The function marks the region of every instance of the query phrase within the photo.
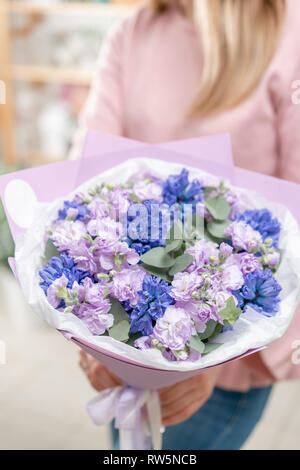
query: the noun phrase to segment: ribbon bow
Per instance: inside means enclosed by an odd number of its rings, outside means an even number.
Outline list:
[[[162,445],[161,424],[161,413],[159,397],[157,391],[139,390],[128,386],[124,387],[119,386],[114,388],[108,389],[101,392],[87,404],[87,410],[94,423],[97,425],[109,424],[115,418],[115,427],[120,430],[120,446],[121,450],[160,450]]]

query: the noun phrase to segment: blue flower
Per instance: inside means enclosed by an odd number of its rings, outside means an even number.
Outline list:
[[[167,307],[175,303],[175,301],[169,294],[172,288],[173,287],[169,285],[164,281],[157,277],[147,274],[146,274],[143,281],[143,287],[139,294],[139,302],[132,310],[130,314],[130,332],[133,333],[141,332],[143,335],[147,336],[151,334],[154,326],[154,323],[157,319],[162,317]]]
[[[162,235],[168,231],[164,227],[164,221],[162,216],[162,212],[165,208],[153,200],[149,200],[142,203],[133,203],[129,206],[127,220],[127,227],[124,228],[124,233],[128,233],[125,239],[130,248],[134,249],[140,256],[153,248],[165,246],[165,242]],[[142,215],[145,211],[146,208],[147,220],[143,219]],[[158,210],[151,211],[152,206]],[[129,214],[136,214],[133,216]]]
[[[43,269],[38,272],[43,281],[40,284],[46,295],[49,286],[57,279],[61,277],[64,274],[69,281],[67,287],[71,289],[75,281],[79,283],[84,279],[89,276],[86,272],[77,269],[74,259],[63,253],[58,257],[54,257],[50,259],[47,266]]]
[[[245,276],[245,283],[239,291],[233,292],[238,301],[239,308],[245,309],[250,306],[260,313],[262,313],[268,317],[274,316],[277,311],[278,313],[278,305],[280,301],[279,294],[282,289],[278,282],[274,278],[271,271],[259,269]]]
[[[73,218],[73,220],[77,220],[84,221],[90,213],[89,209],[88,211],[86,204],[80,203],[79,204],[74,201],[64,201],[64,205],[62,209],[58,211],[58,220],[64,220],[68,217],[68,213],[69,209],[73,209],[77,211],[79,211],[78,212],[77,216]]]
[[[202,201],[203,195],[203,188],[201,184],[198,180],[195,180],[190,183],[189,180],[189,174],[187,170],[183,169],[180,175],[170,175],[167,180],[163,184],[163,194],[164,202],[170,206],[177,203],[182,204],[187,204],[196,203]]]
[[[241,214],[237,214],[235,220],[245,222],[262,235],[264,242],[267,238],[271,238],[273,241],[272,245],[276,247],[278,244],[281,227],[279,222],[277,218],[273,218],[271,212],[267,209],[263,209],[259,210],[248,210]]]

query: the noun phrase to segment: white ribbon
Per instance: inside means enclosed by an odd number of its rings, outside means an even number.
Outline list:
[[[87,404],[87,410],[95,425],[103,425],[108,424],[115,418],[115,425],[120,431],[120,446],[121,450],[160,450],[162,446],[161,421],[161,413],[159,397],[157,391],[139,390],[128,386],[124,388],[120,386],[106,390],[100,393]]]

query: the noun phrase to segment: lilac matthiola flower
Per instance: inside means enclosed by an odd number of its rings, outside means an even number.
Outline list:
[[[87,224],[87,229],[90,235],[94,237],[98,237],[104,240],[109,241],[115,241],[119,240],[122,234],[122,224],[108,217],[101,218],[93,219]]]
[[[252,272],[253,272],[261,267],[258,257],[252,254],[246,253],[240,253],[242,254],[238,254],[234,255],[238,263],[243,274],[244,275],[246,275]]]
[[[149,182],[148,184],[143,181],[138,181],[134,186],[132,190],[133,194],[138,197],[139,200],[143,202],[147,200],[152,200],[157,202],[160,203],[163,201],[162,192],[162,187],[158,184],[153,182]]]
[[[111,289],[111,293],[115,298],[121,302],[125,301],[129,301],[131,306],[135,306],[139,300],[139,296],[138,292],[141,291],[145,274],[145,272],[141,267],[136,266],[131,268],[123,270],[115,275],[113,279]]]
[[[90,213],[90,216],[92,219],[96,219],[105,217],[109,216],[110,212],[110,209],[108,204],[107,201],[102,198],[98,196],[97,196],[93,198],[93,199],[87,206]]]
[[[144,350],[148,349],[152,347],[151,338],[150,336],[142,336],[134,341],[134,345],[137,349]]]
[[[129,206],[130,205],[129,196],[129,191],[125,189],[117,187],[109,192],[108,196],[109,202],[113,205],[115,212],[116,216],[119,218],[122,214],[126,214]]]
[[[281,227],[279,220],[277,218],[273,218],[272,213],[267,209],[263,209],[259,210],[246,210],[244,213],[236,215],[236,221],[243,221],[250,225],[253,229],[257,231],[261,234],[264,242],[267,238],[271,238],[273,241],[273,246],[277,246],[279,239]]]
[[[112,314],[107,313],[103,313],[96,308],[88,304],[84,304],[80,306],[80,307],[76,315],[80,318],[94,336],[102,335],[106,331],[113,326],[114,318]]]
[[[209,320],[213,319],[213,309],[208,303],[193,301],[191,301],[184,304],[184,309],[190,316],[194,323],[194,326],[197,333],[203,333],[206,328],[206,324]]]
[[[99,260],[101,268],[107,271],[114,270],[121,270],[126,268],[130,265],[136,265],[139,261],[139,257],[135,250],[129,248],[128,243],[117,241],[119,242],[112,243],[103,247],[99,251]]]
[[[192,294],[195,290],[203,285],[204,281],[202,277],[198,275],[199,274],[195,271],[191,273],[186,272],[184,273],[179,273],[175,275],[172,284],[172,290],[170,294],[175,300],[180,301],[190,301]]]
[[[222,258],[225,259],[229,257],[233,253],[233,249],[229,244],[222,242],[219,248],[219,251]]]
[[[199,272],[203,271],[204,264],[211,264],[211,257],[214,257],[217,261],[219,254],[217,244],[203,239],[198,241],[195,245],[187,249],[185,252],[193,256],[194,260],[190,266],[187,269],[188,272],[198,271]]]
[[[279,264],[280,260],[280,253],[278,252],[273,252],[275,253],[270,253],[267,255],[268,265],[270,269],[272,269],[276,267]]]
[[[92,249],[91,243],[88,240],[82,239],[77,242],[78,243],[72,245],[69,249],[69,253],[74,259],[77,264],[78,268],[89,273],[92,275],[102,272],[99,261],[99,257],[96,256]]]
[[[53,232],[50,236],[54,244],[59,251],[68,251],[71,246],[72,245],[80,240],[87,233],[85,224],[83,222],[79,221],[59,220],[54,224],[53,228]]]
[[[172,350],[183,350],[190,339],[192,335],[193,327],[190,316],[186,313],[184,309],[173,306],[169,306],[166,310],[162,318],[158,319],[153,330],[153,337],[157,339],[163,346]]]
[[[222,266],[223,267],[223,271],[221,275],[221,284],[224,289],[229,291],[236,290],[240,289],[244,283],[244,279],[243,274],[233,255],[231,255]]]
[[[236,249],[240,250],[244,250],[248,252],[254,252],[259,249],[263,242],[262,236],[259,232],[254,230],[251,226],[242,221],[240,222],[234,222],[229,226],[225,232],[225,236],[231,237],[233,245]]]
[[[49,287],[47,291],[47,299],[50,304],[53,308],[58,308],[60,304],[62,299],[58,297],[57,298],[57,294],[68,286],[69,281],[65,275],[63,274],[60,278],[56,279]]]

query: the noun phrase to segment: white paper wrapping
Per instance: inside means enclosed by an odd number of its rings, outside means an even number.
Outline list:
[[[66,314],[56,310],[49,304],[43,291],[39,286],[40,279],[38,273],[42,267],[42,262],[45,246],[45,231],[51,221],[57,217],[57,212],[64,200],[71,199],[74,194],[79,191],[85,192],[89,187],[101,182],[124,183],[134,174],[148,171],[164,178],[171,174],[180,173],[182,165],[169,163],[162,161],[142,158],[131,160],[102,173],[78,187],[70,194],[49,204],[40,204],[36,206],[34,220],[26,234],[17,238],[15,255],[17,272],[25,297],[36,313],[51,326],[56,329],[66,331],[77,337],[99,346],[108,352],[114,353],[144,365],[160,369],[184,371],[193,370],[215,365],[231,359],[240,355],[251,349],[258,348],[266,345],[282,336],[288,327],[300,298],[300,234],[297,222],[288,210],[284,206],[267,201],[257,193],[246,191],[240,188],[233,187],[240,196],[244,209],[258,209],[266,207],[281,221],[282,229],[279,246],[283,253],[282,262],[275,277],[282,286],[280,310],[274,318],[267,318],[253,310],[249,309],[242,315],[235,325],[233,330],[221,334],[215,341],[224,343],[222,347],[205,356],[196,362],[170,362],[163,357],[160,352],[154,349],[141,351],[108,337],[94,337],[85,326],[83,322],[71,313]],[[197,177],[208,184],[218,181],[215,177],[198,169],[186,167],[190,172],[191,178]]]

